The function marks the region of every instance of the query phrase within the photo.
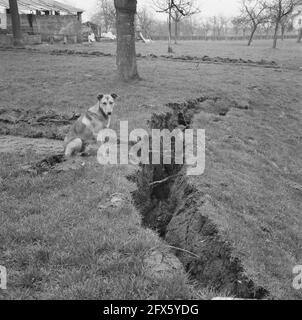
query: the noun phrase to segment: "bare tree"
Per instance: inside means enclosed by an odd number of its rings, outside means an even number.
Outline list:
[[[242,31],[243,36],[244,38],[246,34],[246,30],[247,30],[249,26],[248,25],[248,21],[246,19],[241,16],[233,18],[232,23],[233,24],[236,35],[238,34],[241,29]]]
[[[92,17],[92,21],[98,24],[101,24],[103,31],[107,33],[115,25],[116,17],[116,13],[114,5],[112,0],[98,0],[98,12]]]
[[[294,8],[300,0],[267,0],[267,7],[269,11],[270,17],[275,26],[273,45],[273,49],[277,47],[278,33],[279,29],[282,19],[284,19],[291,14]]]
[[[211,21],[213,32],[214,39],[216,39],[216,40],[224,34],[225,34],[225,32],[228,21],[225,17],[221,16],[215,16],[210,19]]]
[[[178,36],[178,27],[179,23],[182,19],[183,17],[181,13],[176,10],[172,13],[172,18],[174,22],[175,33],[173,34],[175,34],[174,39],[175,44],[177,44]]]
[[[241,23],[240,18],[239,20],[236,16],[236,18],[233,18],[231,22],[233,26],[233,30],[236,36],[238,35],[241,27]]]
[[[251,32],[248,43],[248,46],[250,46],[252,42],[255,33],[259,25],[260,25],[268,21],[269,17],[266,4],[265,1],[261,0],[241,0],[241,5],[242,19],[247,21],[251,26]]]
[[[269,20],[267,21],[261,25],[261,29],[263,30],[267,39],[268,39],[269,35],[269,34],[272,30],[273,26],[271,21]]]
[[[202,20],[201,23],[201,28],[204,34],[205,39],[207,39],[208,33],[211,29],[211,27],[212,27],[210,22],[209,19],[205,19],[207,20]]]
[[[299,29],[298,33],[298,37],[297,42],[300,43],[301,43],[302,39],[302,28],[300,29]]]
[[[14,46],[23,46],[22,32],[21,31],[20,18],[19,13],[17,0],[9,0],[9,4],[11,17],[13,34],[14,40]]]
[[[219,16],[218,18],[220,30],[220,37],[223,34],[225,37],[227,34],[228,24],[229,20],[225,17],[223,16]]]
[[[280,23],[281,29],[281,40],[284,40],[285,34],[285,33],[290,27],[290,17],[288,16],[286,16],[282,18]]]
[[[119,78],[124,81],[139,79],[137,68],[136,56],[135,41],[135,24],[134,24],[137,7],[137,0],[114,0],[114,4],[116,9],[116,17],[117,39],[117,65]]]
[[[173,5],[172,0],[160,0],[162,1],[157,3],[157,8],[158,6],[159,10],[158,12],[163,12],[168,14],[168,53],[172,53],[173,51],[171,43],[172,35],[172,9]]]
[[[195,1],[193,0],[190,1],[186,0],[175,0],[174,2],[174,6],[172,9],[172,20],[174,21],[175,33],[175,44],[177,43],[179,30],[179,25],[180,21],[186,17],[189,17],[200,12],[198,8],[195,7]]]
[[[137,17],[138,23],[144,35],[147,35],[150,39],[151,37],[151,30],[154,23],[154,19],[152,17],[149,13],[146,7],[144,7],[137,12]]]
[[[215,40],[216,40],[218,35],[219,35],[220,31],[218,30],[220,29],[218,25],[218,20],[216,16],[215,16],[211,18],[212,30],[213,35]]]
[[[156,0],[154,3],[157,8],[158,8],[158,12],[163,13],[167,13],[168,15],[168,53],[172,53],[173,51],[171,43],[172,35],[172,18],[173,0]]]
[[[167,13],[168,15],[168,33],[169,37],[168,44],[168,51],[169,53],[173,52],[172,45],[171,46],[172,32],[172,24],[173,16],[175,17],[177,13],[178,18],[176,19],[181,19],[180,16],[184,17],[186,16],[190,16],[198,11],[196,10],[198,9],[193,10],[193,5],[191,6],[193,2],[193,0],[188,0],[184,1],[180,0],[155,0],[154,3],[160,13]]]

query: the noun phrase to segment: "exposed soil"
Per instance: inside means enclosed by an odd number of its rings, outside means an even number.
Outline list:
[[[171,55],[157,55],[152,53],[144,54],[138,53],[136,58],[147,59],[163,59],[173,61],[193,62],[198,63],[228,64],[237,65],[255,66],[259,66],[269,68],[282,68],[275,61],[271,61],[263,59],[256,61],[249,59],[222,57],[219,56],[215,57],[210,57],[206,55],[202,57],[187,55],[180,55],[180,56],[169,54]],[[27,48],[26,50],[33,52],[41,52],[52,55],[75,55],[85,57],[115,57],[116,55],[112,53],[107,53],[100,51],[77,50],[69,49],[57,49],[46,51],[41,51],[36,48]],[[6,47],[8,48],[0,48],[2,50],[16,50],[13,48]]]
[[[43,138],[59,140],[63,140],[69,127],[79,116],[78,114],[66,115],[58,114],[52,110],[45,111],[37,110],[11,109],[5,109],[3,107],[0,111],[0,134],[5,135],[10,135],[34,138]]]
[[[21,137],[17,136],[11,136],[8,135],[4,136],[0,136],[0,153],[14,153],[16,152],[20,154],[23,153],[32,152],[38,155],[53,154],[62,153],[63,149],[62,142],[43,138],[39,139]]]
[[[251,66],[255,66],[259,65],[265,67],[269,67],[280,68],[275,61],[270,61],[263,59],[259,61],[248,60],[242,59],[217,57],[213,57],[205,56],[201,57],[186,55],[177,56],[173,55],[163,55],[149,54],[145,55],[138,53],[137,58],[147,59],[145,58],[162,59],[181,61],[189,61],[203,63],[201,62],[212,63],[216,63],[239,64],[243,64]],[[56,49],[56,50],[49,51],[51,55],[76,55],[83,56],[110,57],[114,57],[115,54],[100,52],[102,51],[79,51],[67,49],[61,50]]]
[[[269,293],[266,289],[257,286],[246,276],[240,260],[232,255],[232,246],[222,239],[217,229],[207,216],[202,213],[212,208],[205,194],[201,194],[194,186],[190,184],[185,174],[185,167],[175,164],[169,165],[143,165],[137,175],[129,178],[135,181],[138,187],[133,196],[136,205],[142,215],[144,225],[155,230],[170,244],[181,249],[191,248],[194,254],[189,254],[181,250],[176,250],[176,254],[192,277],[203,287],[210,287],[221,292],[226,292],[237,297],[259,299],[266,297]],[[181,104],[171,103],[167,106],[173,109],[171,113],[157,115],[153,115],[152,119],[149,124],[151,128],[162,129],[188,128],[194,115],[198,110],[215,114],[219,117],[223,117],[232,108],[240,108],[245,109],[242,104],[225,100],[218,97],[201,97]]]
[[[221,63],[236,64],[257,65],[269,67],[279,67],[275,61],[270,61],[263,59],[259,61],[254,61],[249,59],[247,60],[239,58],[240,59],[233,58],[213,57],[206,56],[201,57],[186,55],[177,56],[173,55],[163,55],[149,54],[145,55],[138,53],[136,58],[143,58],[164,59],[182,61],[206,62],[209,63]],[[67,49],[60,50],[56,49],[56,50],[49,51],[51,55],[78,55],[82,56],[113,57],[116,55],[110,53],[106,53],[99,51],[79,51]]]

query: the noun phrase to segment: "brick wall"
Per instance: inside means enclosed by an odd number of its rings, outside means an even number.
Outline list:
[[[48,41],[50,36],[57,35],[64,35],[72,37],[76,36],[80,39],[81,29],[81,22],[76,15],[51,15],[47,16],[45,15],[41,16],[37,15],[31,15],[21,14],[20,17],[21,29],[24,34],[41,34],[43,40]],[[7,16],[7,28],[9,33],[12,33],[11,17],[9,13]]]
[[[11,35],[0,34],[0,46],[9,46],[13,45],[13,36]]]
[[[39,32],[43,36],[41,37],[52,35],[58,35],[63,34],[61,35],[75,36],[81,34],[81,21],[79,21],[77,16],[71,15],[65,15],[57,16],[55,15],[51,16],[47,16],[36,16],[36,20]]]
[[[35,35],[23,34],[23,38],[24,44],[29,45],[41,44],[41,35]],[[0,47],[2,46],[6,47],[7,46],[12,46],[13,44],[13,35],[11,34],[0,34]]]
[[[36,16],[34,15],[20,14],[20,19],[21,31],[24,33],[30,33],[30,34],[34,33],[38,33],[38,27],[36,21]],[[12,28],[11,15],[9,14],[7,14],[7,28],[9,33],[12,33]]]

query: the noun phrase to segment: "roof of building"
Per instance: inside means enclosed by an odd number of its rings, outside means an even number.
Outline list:
[[[87,27],[92,26],[99,27],[100,25],[90,21],[85,21],[87,22],[82,23],[82,25],[89,26]]]
[[[33,11],[37,10],[42,11],[57,11],[64,12],[70,14],[74,14],[78,12],[82,12],[85,10],[78,8],[57,1],[51,0],[18,0],[18,6],[20,11],[26,11],[28,10]],[[0,6],[4,7],[9,10],[9,0],[0,0]]]

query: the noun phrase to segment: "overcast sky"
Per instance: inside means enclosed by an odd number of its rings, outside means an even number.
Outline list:
[[[218,16],[220,15],[228,17],[236,16],[238,13],[238,4],[239,0],[195,0],[198,5],[202,11],[202,16],[208,17],[213,16]],[[86,14],[84,15],[84,19],[92,15],[95,11],[97,0],[60,0],[63,2],[73,5],[77,6],[86,10]],[[138,7],[146,6],[144,7],[150,7],[150,10],[154,10],[153,7],[153,0],[138,0]],[[164,16],[158,13],[159,17]]]

